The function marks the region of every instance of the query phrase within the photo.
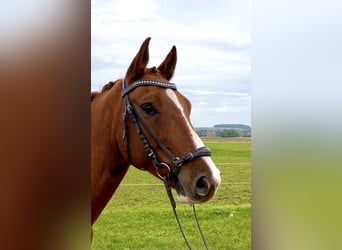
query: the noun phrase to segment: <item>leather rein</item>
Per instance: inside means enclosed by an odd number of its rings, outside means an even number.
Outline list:
[[[176,212],[176,205],[171,191],[170,180],[171,177],[176,184],[178,181],[178,175],[183,164],[203,156],[210,156],[212,151],[207,147],[200,147],[188,153],[183,157],[178,157],[173,154],[170,149],[169,149],[157,139],[131,103],[128,94],[138,87],[145,86],[155,86],[167,89],[177,90],[176,84],[172,83],[153,80],[139,80],[134,82],[127,87],[126,83],[124,78],[122,81],[122,91],[121,95],[123,99],[125,107],[125,110],[123,114],[123,140],[125,140],[127,154],[129,162],[131,162],[131,157],[128,140],[127,117],[129,117],[134,126],[136,131],[139,136],[142,143],[147,154],[152,160],[154,162],[156,173],[163,181],[176,219],[180,230],[189,249],[192,249],[190,244],[184,234]],[[166,163],[161,161],[150,145],[144,133],[144,130],[149,135],[159,148],[163,150],[173,162],[172,168]],[[207,250],[209,249],[199,224],[196,213],[194,204],[192,204],[196,222],[204,244]],[[168,173],[164,176],[160,174],[160,169],[165,168]]]

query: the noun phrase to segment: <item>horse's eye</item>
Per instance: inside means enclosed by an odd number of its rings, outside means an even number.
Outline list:
[[[150,103],[146,103],[141,106],[143,111],[146,115],[155,115],[157,112],[154,108],[152,104]]]

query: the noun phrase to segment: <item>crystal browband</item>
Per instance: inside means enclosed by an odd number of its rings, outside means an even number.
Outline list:
[[[127,87],[123,89],[122,93],[122,97],[123,97],[134,89],[141,86],[156,86],[164,88],[168,88],[170,89],[177,90],[176,84],[173,83],[163,82],[155,80],[139,80],[134,82]]]

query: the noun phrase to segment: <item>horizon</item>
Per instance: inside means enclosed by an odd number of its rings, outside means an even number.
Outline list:
[[[227,125],[228,128],[229,126],[230,125],[240,125],[249,126],[251,128],[253,127],[249,124],[235,123],[221,123],[219,124],[215,124],[211,126],[194,126],[194,128],[215,128],[215,126],[223,125]],[[224,128],[226,128],[225,126]]]

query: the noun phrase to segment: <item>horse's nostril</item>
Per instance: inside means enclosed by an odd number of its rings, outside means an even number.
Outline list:
[[[195,186],[196,193],[200,196],[205,196],[209,193],[210,185],[206,177],[204,176],[203,176],[199,178],[196,183]]]

